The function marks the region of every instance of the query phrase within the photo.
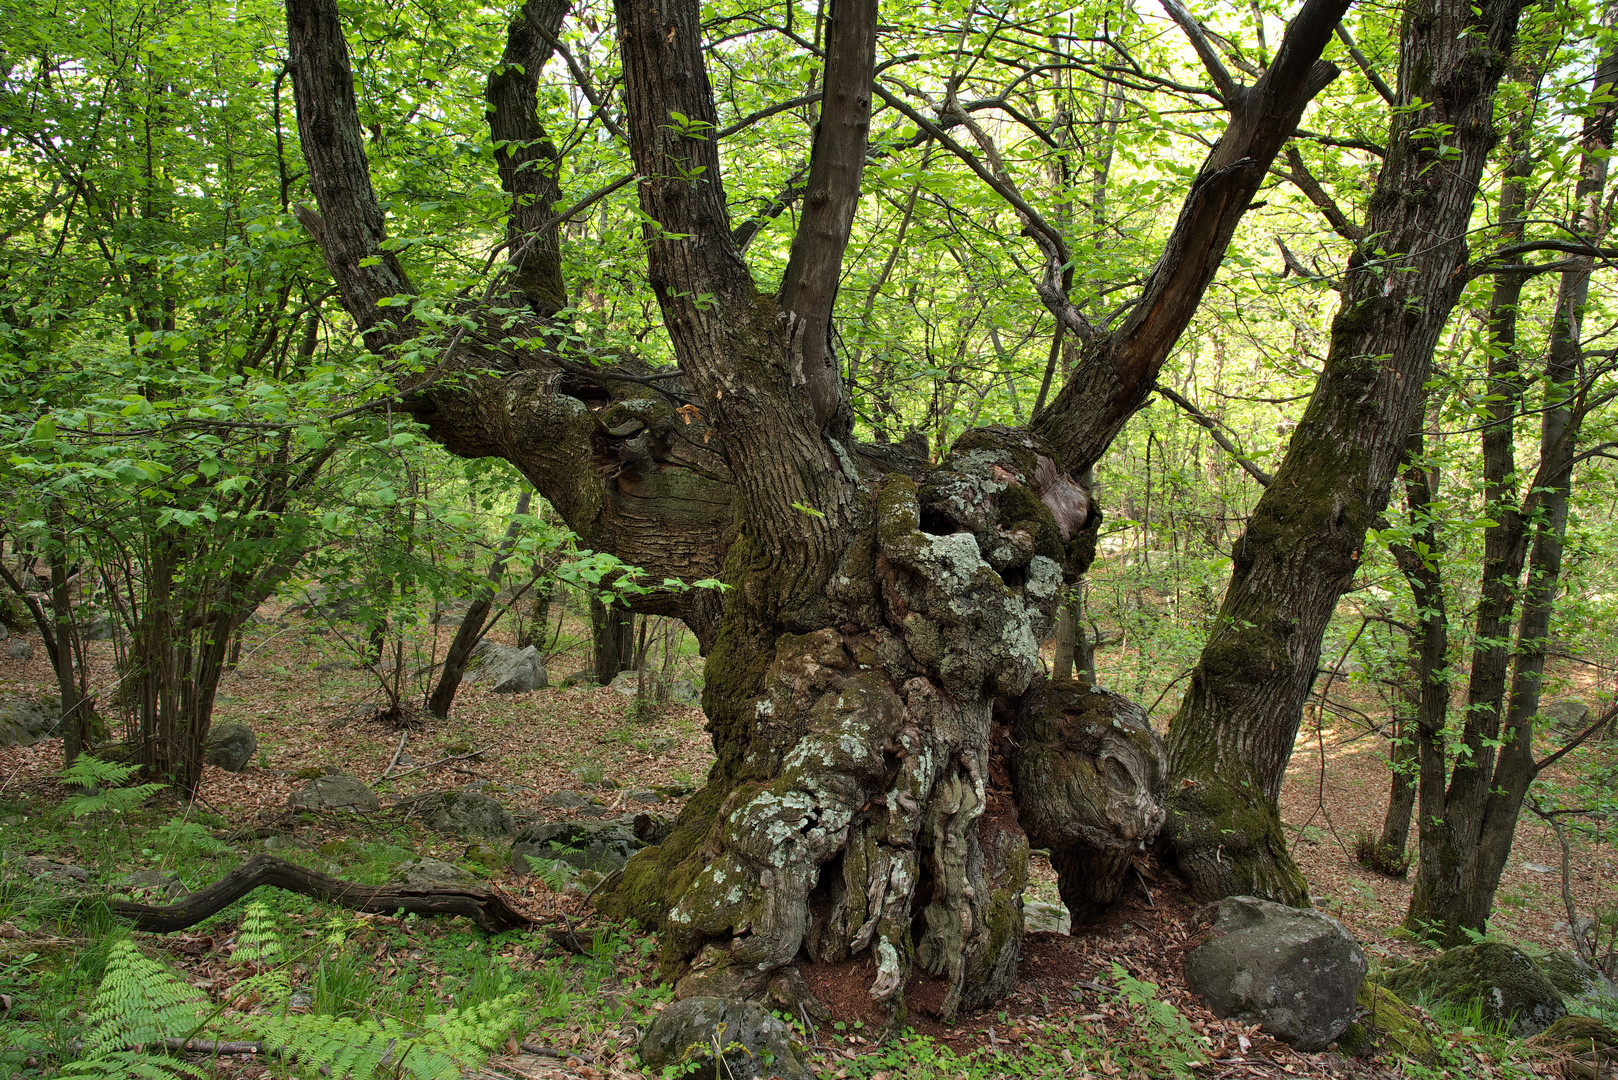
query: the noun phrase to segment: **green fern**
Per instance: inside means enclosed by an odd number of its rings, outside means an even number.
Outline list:
[[[459,1080],[465,1070],[480,1067],[490,1051],[501,1043],[522,1019],[522,993],[510,993],[436,1016],[417,1026],[389,1018],[354,1018],[312,1014],[248,1015],[219,1020],[202,994],[182,981],[162,962],[146,957],[127,938],[112,946],[105,974],[87,1015],[89,1030],[82,1058],[65,1066],[62,1074],[80,1080],[184,1080],[205,1077],[205,1072],[183,1061],[147,1051],[161,1046],[163,1040],[193,1038],[209,1027],[208,1037],[243,1038],[261,1042],[301,1076],[369,1080],[379,1072],[422,1080]],[[271,911],[260,903],[248,906],[231,959],[261,968],[235,986],[238,991],[256,990],[265,1001],[286,1001],[290,993],[290,958]]]
[[[325,1073],[335,1080],[366,1080],[381,1068],[423,1080],[459,1080],[464,1070],[479,1068],[489,1052],[507,1036],[520,1019],[521,994],[513,994],[429,1019],[425,1028],[418,1031],[397,1020],[304,1015],[242,1017],[242,1031],[275,1047],[295,1061],[298,1074],[308,1076]]]
[[[199,1068],[181,1059],[164,1057],[142,1051],[129,1050],[113,1052],[64,1064],[60,1075],[87,1080],[206,1080],[207,1074]]]
[[[85,1046],[86,1058],[134,1047],[158,1043],[165,1038],[189,1038],[201,1024],[199,1017],[206,1003],[202,994],[173,975],[165,964],[142,955],[131,940],[125,939],[113,944],[105,973],[88,1013],[89,1034]]]
[[[177,1077],[204,1077],[203,1072],[188,1063],[145,1051],[145,1047],[160,1046],[165,1038],[189,1038],[204,1022],[199,1018],[206,1003],[201,994],[173,975],[165,965],[140,953],[132,941],[125,939],[112,945],[106,970],[87,1015],[89,1032],[81,1058],[64,1066],[63,1075],[93,1079],[130,1077],[139,1080],[173,1080]]]
[[[258,970],[234,986],[236,997],[254,994],[265,1000],[284,1001],[291,995],[291,984],[287,966],[289,958],[271,908],[261,902],[252,902],[247,906],[231,957],[233,964],[255,966]]]

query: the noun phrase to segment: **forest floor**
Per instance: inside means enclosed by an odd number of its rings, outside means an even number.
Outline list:
[[[643,809],[675,815],[682,798],[647,806],[629,800],[633,792],[694,790],[712,763],[700,710],[673,705],[639,719],[628,696],[591,684],[496,696],[477,683],[463,684],[451,717],[402,731],[374,719],[376,678],[356,666],[339,641],[294,618],[252,627],[238,668],[223,681],[214,722],[246,722],[259,739],[258,759],[242,774],[208,767],[196,804],[156,806],[138,821],[66,820],[58,740],[0,750],[0,848],[6,861],[33,855],[92,868],[100,882],[145,869],[179,874],[178,888],[156,880],[139,898],[162,903],[162,890],[199,889],[247,856],[268,849],[334,875],[379,882],[401,860],[430,856],[471,867],[541,924],[595,931],[595,949],[570,957],[541,934],[479,935],[459,920],[356,916],[284,896],[279,915],[302,937],[343,942],[336,951],[311,950],[305,973],[335,1010],[385,1011],[387,994],[462,1001],[488,964],[538,983],[527,1027],[483,1068],[487,1077],[638,1077],[634,1048],[645,1019],[666,1002],[644,934],[598,925],[578,891],[555,888],[541,875],[514,875],[492,845],[443,836],[389,813],[290,815],[284,804],[311,769],[332,766],[372,784],[384,801],[480,781],[508,807],[556,820],[573,813],[542,802],[548,794],[611,780],[594,791],[613,813]],[[1068,935],[1036,934],[1027,939],[1017,990],[999,1008],[943,1029],[918,1006],[910,1037],[879,1047],[856,1020],[807,1032],[813,1067],[822,1077],[1194,1075],[1203,1079],[1405,1075],[1397,1063],[1300,1054],[1237,1023],[1218,1020],[1187,990],[1182,970],[1193,909],[1165,874],[1131,892],[1105,924]],[[1316,902],[1356,933],[1373,965],[1425,951],[1399,929],[1411,885],[1364,870],[1352,859],[1355,834],[1380,831],[1389,773],[1380,736],[1329,712],[1306,717],[1283,794],[1283,816]],[[1490,933],[1534,951],[1567,947],[1560,846],[1548,828],[1525,812]],[[44,963],[96,948],[71,919],[32,918],[0,907],[0,1015],[42,992],[28,980]],[[183,934],[137,937],[220,1005],[234,1007],[229,949],[240,905]],[[1450,1076],[1520,1075],[1554,1067],[1496,1036],[1465,1030],[1447,1036]],[[1582,914],[1615,907],[1612,848],[1575,843],[1570,888]],[[156,823],[175,816],[201,821],[229,845],[222,851],[164,850]],[[36,639],[33,660],[0,660],[0,697],[51,690],[51,676]],[[553,682],[589,664],[583,628],[568,620],[546,659]],[[53,1061],[47,1049],[9,1060],[0,1036],[0,1074],[36,1075]],[[413,668],[442,653],[455,626],[451,623],[415,638]],[[270,1076],[278,1068],[253,1059],[222,1057],[211,1061],[217,1075]],[[348,989],[334,988],[330,971],[344,952],[365,962]],[[1055,902],[1054,874],[1037,858],[1029,897]],[[113,682],[110,645],[93,645],[104,686]],[[1185,1065],[1187,1045],[1206,1046],[1201,1064]],[[57,1022],[59,1032],[85,1009],[82,999]],[[685,678],[697,675],[698,661],[676,658]]]

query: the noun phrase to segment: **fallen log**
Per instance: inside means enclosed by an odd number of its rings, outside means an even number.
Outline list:
[[[191,927],[260,887],[272,886],[357,911],[380,914],[403,912],[426,915],[462,915],[474,921],[480,928],[493,932],[529,926],[533,921],[510,906],[499,894],[478,886],[389,884],[381,886],[367,886],[324,875],[275,856],[257,855],[212,885],[192,893],[169,905],[150,905],[117,899],[109,902],[113,913],[133,921],[137,930],[166,934]]]

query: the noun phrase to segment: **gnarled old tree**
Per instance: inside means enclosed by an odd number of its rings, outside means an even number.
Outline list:
[[[1029,688],[1060,594],[1092,561],[1099,512],[1078,482],[1145,399],[1219,265],[1237,224],[1309,100],[1337,74],[1320,56],[1348,0],[1306,0],[1271,62],[1246,87],[1224,72],[1198,25],[1172,0],[1164,3],[1214,73],[1229,123],[1193,181],[1160,258],[1114,327],[1095,329],[1070,298],[1068,243],[1000,170],[990,140],[951,97],[929,117],[875,83],[876,0],[836,0],[827,27],[820,114],[788,265],[778,287],[760,287],[730,220],[697,0],[617,0],[627,129],[654,288],[678,368],[657,371],[632,358],[594,368],[544,344],[567,293],[560,262],[558,158],[535,113],[536,87],[564,16],[565,0],[529,0],[511,22],[505,54],[487,89],[501,179],[511,197],[504,276],[454,314],[462,321],[405,404],[450,451],[510,459],[586,541],[662,577],[722,577],[729,591],[669,593],[638,605],[686,619],[708,654],[704,700],[718,761],[667,842],[630,862],[609,903],[664,930],[665,962],[684,993],[759,993],[800,959],[868,964],[872,996],[902,1016],[907,981],[922,971],[943,982],[941,1016],[989,1004],[1009,989],[1019,951],[1021,894],[1030,842],[1052,848],[1066,901],[1082,919],[1113,899],[1129,857],[1161,824],[1165,764],[1138,708],[1075,683]],[[1083,347],[1071,376],[1026,429],[986,428],[964,433],[936,466],[900,447],[859,444],[831,336],[833,305],[867,157],[873,95],[879,96],[1012,204],[1044,259],[1039,296]],[[409,316],[412,285],[391,247],[371,183],[345,40],[334,0],[288,0],[290,55],[302,145],[319,211],[302,215],[371,349],[389,356],[429,331]],[[949,134],[965,129],[988,165]]]

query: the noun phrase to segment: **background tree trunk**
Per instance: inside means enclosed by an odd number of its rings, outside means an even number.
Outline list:
[[[525,487],[519,496],[514,516],[487,572],[487,586],[473,598],[448,649],[439,678],[428,700],[428,711],[431,715],[442,718],[447,716],[473,650],[482,636],[484,624],[503,580],[511,548],[521,529],[519,518],[526,516],[531,508],[532,490]]]
[[[1423,0],[1406,17],[1401,45],[1400,102],[1423,101],[1425,109],[1397,111],[1364,233],[1377,239],[1351,256],[1325,368],[1273,482],[1267,487],[1233,553],[1232,577],[1217,619],[1169,732],[1170,762],[1179,786],[1172,792],[1166,832],[1175,860],[1196,895],[1211,898],[1245,892],[1297,904],[1307,902],[1306,884],[1287,851],[1276,805],[1305,700],[1314,682],[1325,625],[1359,565],[1366,530],[1386,502],[1395,467],[1418,408],[1436,342],[1465,281],[1466,237],[1479,180],[1494,142],[1493,97],[1514,41],[1521,0],[1493,0],[1476,9],[1444,0]],[[1445,139],[1429,136],[1430,124],[1449,125]]]

